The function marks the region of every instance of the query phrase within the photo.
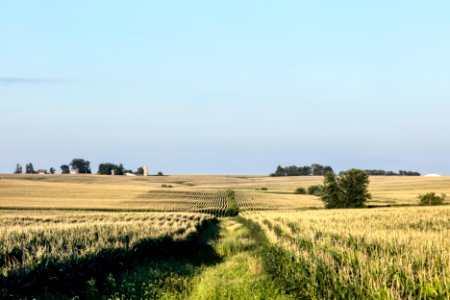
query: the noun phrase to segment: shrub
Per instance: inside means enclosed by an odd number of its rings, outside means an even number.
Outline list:
[[[294,193],[297,194],[307,194],[307,192],[305,188],[303,187],[298,187],[295,191]]]
[[[169,184],[162,184],[161,187],[168,188],[172,188],[173,186]]]
[[[418,197],[420,206],[421,205],[441,205],[444,203],[446,196],[446,194],[441,194],[441,196],[436,195],[436,193],[432,192],[431,193],[421,194]]]
[[[313,185],[309,187],[308,188],[308,194],[311,195],[320,196],[322,192],[322,186],[320,185]]]

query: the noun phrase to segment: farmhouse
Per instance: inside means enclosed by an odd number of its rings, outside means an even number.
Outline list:
[[[48,173],[49,172],[45,169],[39,169],[35,172],[40,175],[44,175]]]

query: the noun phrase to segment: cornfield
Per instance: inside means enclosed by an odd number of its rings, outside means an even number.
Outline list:
[[[137,198],[130,202],[135,203],[139,203],[138,207],[147,207],[152,210],[169,211],[202,212],[217,216],[224,216],[227,206],[227,193],[225,190],[213,191],[184,191],[186,190],[171,191],[153,190],[135,197]]]
[[[92,277],[104,282],[112,274],[120,274],[120,267],[133,268],[145,260],[180,256],[185,259],[201,254],[200,262],[208,255],[216,259],[216,255],[203,235],[220,236],[211,231],[218,217],[241,216],[236,218],[249,231],[248,236],[239,242],[224,238],[227,248],[245,250],[248,237],[260,248],[257,252],[263,265],[257,268],[273,281],[271,287],[283,294],[296,298],[319,299],[450,299],[450,206],[419,207],[417,197],[420,193],[434,192],[450,194],[450,180],[446,178],[372,178],[371,191],[373,198],[369,203],[374,209],[324,210],[322,201],[316,196],[294,194],[295,189],[320,183],[321,177],[281,178],[219,176],[187,176],[136,178],[105,176],[0,176],[0,297],[11,295],[33,296],[37,287],[53,290],[70,289],[75,296]]]
[[[31,269],[48,260],[59,263],[64,261],[80,259],[84,256],[97,253],[104,249],[127,249],[132,248],[139,242],[144,239],[168,236],[178,239],[182,239],[191,233],[196,231],[196,227],[206,220],[210,219],[210,216],[196,213],[144,213],[98,212],[36,211],[6,211],[0,211],[0,269],[2,274],[7,277],[10,273],[22,269]]]
[[[272,244],[278,245],[287,252],[291,254],[297,268],[297,276],[301,276],[304,286],[300,294],[305,297],[320,298],[359,298],[420,299],[433,298],[446,299],[450,297],[450,207],[432,208],[414,207],[381,209],[286,212],[244,212],[245,217],[259,224],[263,229]]]

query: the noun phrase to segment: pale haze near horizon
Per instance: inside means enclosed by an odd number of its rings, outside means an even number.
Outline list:
[[[450,175],[449,151],[450,103],[450,4],[446,1],[377,1],[369,4],[358,1],[273,1],[230,1],[219,3],[204,1],[147,2],[143,1],[78,1],[74,2],[42,1],[36,2],[12,1],[3,3],[0,12],[0,173],[12,173],[16,163],[33,163],[35,168],[57,168],[77,157],[91,161],[94,173],[101,162],[123,163],[126,168],[135,169],[145,163],[149,165],[152,172],[160,171],[171,174],[269,174],[279,165],[308,165],[312,163],[331,165],[336,171],[351,168],[417,171]]]

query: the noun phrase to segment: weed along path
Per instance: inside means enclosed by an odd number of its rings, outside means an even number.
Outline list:
[[[262,259],[259,254],[260,244],[252,235],[248,227],[242,223],[242,219],[238,217],[220,218],[217,226],[204,233],[204,241],[210,248],[206,247],[194,257],[176,258],[155,261],[136,267],[128,272],[122,273],[115,277],[111,275],[105,282],[95,283],[95,287],[102,287],[101,291],[93,288],[85,293],[93,299],[103,298],[108,299],[209,299],[294,299],[287,296],[276,286],[271,278],[265,271]]]
[[[221,230],[220,237],[214,246],[217,252],[224,260],[220,263],[206,268],[192,279],[192,291],[190,295],[190,299],[287,299],[280,290],[276,288],[269,276],[265,273],[262,260],[258,254],[258,242],[251,235],[250,231],[236,218],[227,218],[220,221]]]

